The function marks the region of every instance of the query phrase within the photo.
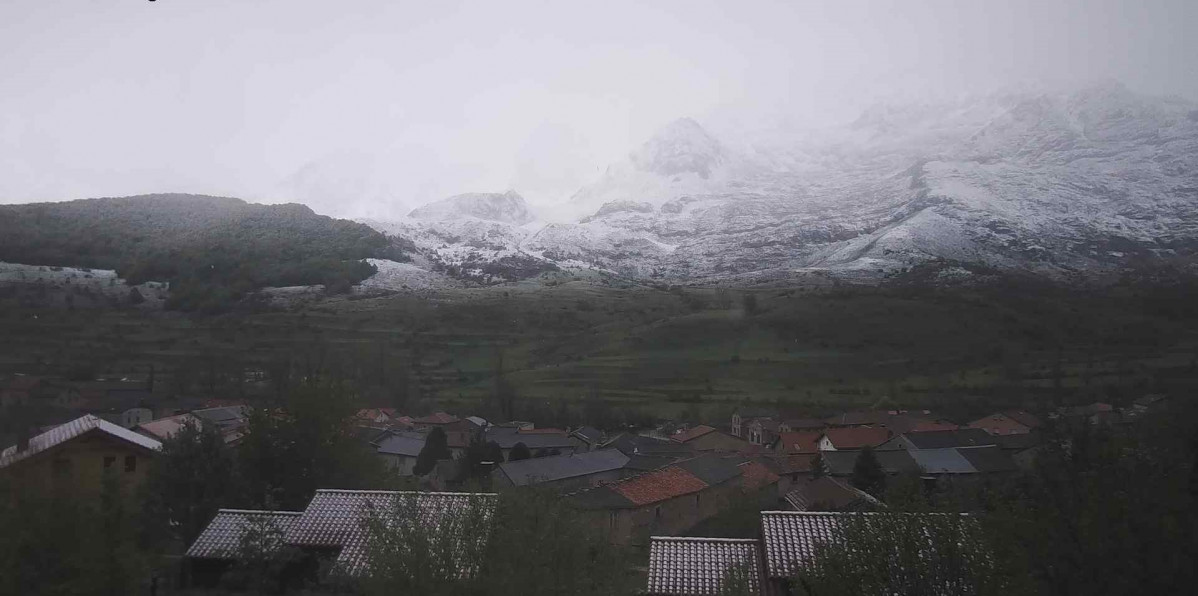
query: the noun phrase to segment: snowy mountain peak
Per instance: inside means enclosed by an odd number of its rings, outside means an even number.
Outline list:
[[[410,212],[409,218],[427,221],[445,221],[461,219],[465,217],[516,225],[522,225],[534,219],[523,197],[513,190],[502,193],[468,193],[453,196],[427,204]]]
[[[684,173],[694,173],[706,179],[722,157],[722,149],[719,142],[706,132],[697,122],[689,118],[680,118],[668,124],[629,157],[638,169],[666,176],[672,176]]]

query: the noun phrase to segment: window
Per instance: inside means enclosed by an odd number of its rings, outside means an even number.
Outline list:
[[[112,467],[115,463],[116,457],[114,456],[104,456],[103,461],[103,468],[108,469]]]
[[[662,507],[659,506],[655,507],[655,509],[654,516],[655,514],[655,519],[660,520],[662,515],[661,512],[661,508]]]
[[[617,529],[618,519],[618,513],[614,511],[609,513],[609,523],[610,529],[613,533]]]
[[[125,472],[134,472],[136,469],[137,459],[135,455],[130,455],[125,457],[124,462],[124,466]]]

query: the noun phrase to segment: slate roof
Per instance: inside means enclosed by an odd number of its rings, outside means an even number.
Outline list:
[[[0,468],[2,468],[64,443],[91,431],[101,432],[149,450],[157,451],[161,449],[161,442],[104,420],[93,415],[88,414],[30,438],[28,448],[18,453],[16,444],[0,451]]]
[[[840,480],[826,476],[816,479],[800,480],[791,491],[786,494],[784,498],[796,511],[812,511],[819,505],[821,511],[831,510],[838,511],[857,511],[880,505],[876,498]]]
[[[603,447],[613,447],[630,456],[638,454],[649,455],[694,453],[692,449],[684,444],[680,444],[671,441],[627,433],[625,433],[609,440]]]
[[[571,434],[578,437],[589,444],[594,444],[602,440],[603,432],[596,428],[588,426],[585,426],[574,430]]]
[[[844,428],[830,428],[823,432],[837,450],[848,449],[860,449],[866,446],[875,447],[886,441],[890,435],[890,431],[885,428],[875,427],[848,427]]]
[[[418,433],[404,432],[391,432],[376,440],[377,453],[387,455],[395,455],[413,457],[417,457],[424,446],[426,441],[426,435]]]
[[[629,461],[629,457],[614,449],[607,449],[582,453],[528,459],[503,463],[497,467],[497,473],[503,474],[516,486],[524,486],[599,473],[623,468]]]
[[[741,475],[742,471],[738,465],[744,459],[734,459],[712,455],[706,455],[678,462],[675,465],[689,472],[702,481],[709,485],[717,485]]]
[[[981,447],[979,448],[959,449],[957,450],[973,467],[978,473],[1010,472],[1016,470],[1017,466],[1010,453],[999,447]]]
[[[931,449],[941,449],[959,447],[971,447],[993,445],[997,444],[994,437],[985,431],[977,428],[967,428],[955,430],[920,432],[913,432],[902,435],[918,450]]]
[[[764,583],[764,572],[758,540],[753,539],[650,537],[650,549],[647,593],[651,595],[694,596],[719,594],[724,587],[724,579],[730,569],[741,566],[747,574],[750,594],[760,593]]]
[[[1005,435],[999,435],[994,437],[995,442],[1003,449],[1016,452],[1025,450],[1039,445],[1042,441],[1042,437],[1036,432],[1020,433]]]
[[[978,471],[961,453],[965,449],[946,448],[948,449],[926,449],[914,450],[909,453],[924,473],[929,474],[972,474]]]
[[[415,513],[422,523],[435,529],[454,516],[467,514],[474,505],[480,507],[479,514],[489,519],[494,510],[497,495],[493,493],[465,493],[320,489],[306,508],[285,533],[284,541],[291,545],[322,548],[341,548],[333,567],[337,571],[351,575],[358,575],[367,568],[367,547],[368,535],[364,522],[373,510],[389,521],[397,509]],[[468,563],[461,562],[463,573],[470,568]]]
[[[245,421],[249,414],[249,407],[242,405],[236,405],[195,410],[191,413],[207,421],[215,423],[221,426],[237,425]]]
[[[669,455],[635,455],[628,455],[629,460],[625,467],[626,469],[647,471],[660,468],[678,461],[677,457]]]
[[[214,518],[196,539],[186,553],[187,557],[214,559],[234,559],[241,546],[241,541],[246,528],[259,521],[265,521],[274,525],[283,536],[293,523],[303,512],[225,509],[220,509]]]
[[[705,425],[699,425],[678,433],[677,433],[671,437],[671,440],[680,443],[684,443],[716,431],[715,428]]]
[[[495,427],[487,428],[485,435],[486,441],[495,441],[502,449],[510,449],[517,443],[523,443],[531,450],[555,448],[566,448],[573,449],[576,445],[568,436],[553,434],[531,434],[519,433],[517,428]]]
[[[896,474],[913,471],[917,472],[921,470],[907,450],[891,450],[889,451],[874,451],[875,456],[881,465],[884,471],[890,474]],[[851,474],[860,451],[832,451],[822,453],[821,456],[831,475],[846,476]]]

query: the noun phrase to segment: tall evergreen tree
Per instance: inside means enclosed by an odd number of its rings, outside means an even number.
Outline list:
[[[423,476],[431,472],[436,465],[437,461],[451,458],[451,453],[447,444],[447,438],[444,430],[438,427],[429,432],[426,438],[425,443],[418,455],[416,464],[413,471],[418,476]]]
[[[872,447],[866,446],[861,451],[855,463],[850,481],[853,486],[874,496],[881,496],[885,489],[885,474],[876,456]]]

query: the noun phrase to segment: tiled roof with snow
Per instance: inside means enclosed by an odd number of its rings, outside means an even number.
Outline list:
[[[760,593],[764,583],[759,541],[754,539],[702,538],[664,537],[656,536],[650,538],[650,555],[647,588],[646,592],[651,595],[691,596],[716,595],[729,588],[731,582],[727,580],[730,570],[742,569],[750,594]]]
[[[30,438],[28,448],[18,453],[16,444],[0,452],[0,468],[2,468],[64,443],[93,430],[98,431],[147,449],[156,451],[161,449],[161,442],[111,423],[95,416],[88,414]]]
[[[243,537],[247,528],[252,528],[257,523],[265,523],[273,525],[281,539],[293,522],[300,516],[302,512],[252,510],[220,509],[214,518],[197,538],[188,550],[186,556],[194,558],[223,559],[235,559],[241,546]]]
[[[788,578],[799,568],[814,558],[819,543],[832,540],[843,514],[823,512],[808,512],[764,511],[760,514],[762,518],[762,530],[767,576],[771,578]]]
[[[492,516],[498,495],[491,493],[465,493],[320,489],[299,518],[294,522],[285,534],[285,542],[298,546],[341,548],[334,567],[341,573],[357,575],[367,568],[369,533],[365,523],[373,513],[385,522],[392,523],[398,515],[418,518],[422,524],[434,531],[456,516],[479,515],[488,520]],[[464,570],[473,566],[473,562],[458,562]]]

